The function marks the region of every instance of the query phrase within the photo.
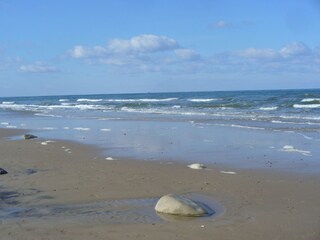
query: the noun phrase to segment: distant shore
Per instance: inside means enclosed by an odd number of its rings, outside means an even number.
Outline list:
[[[0,217],[0,235],[5,239],[130,239],[209,239],[213,238],[222,239],[319,239],[320,210],[318,206],[320,176],[298,173],[289,174],[267,170],[248,170],[232,168],[227,169],[217,165],[208,166],[202,170],[194,170],[180,163],[118,159],[109,158],[99,149],[78,143],[39,138],[30,140],[8,140],[9,136],[22,135],[24,131],[7,129],[0,129],[1,168],[6,169],[9,174],[1,175],[0,198],[1,208]],[[221,207],[219,215],[206,218],[186,221],[177,219],[167,220],[155,215],[152,204],[160,197],[168,193],[185,194],[198,194]]]

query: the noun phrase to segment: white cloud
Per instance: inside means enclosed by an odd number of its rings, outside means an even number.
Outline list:
[[[125,71],[130,71],[134,72],[139,71],[158,71],[164,66],[170,68],[172,64],[177,64],[180,62],[195,61],[201,57],[195,50],[181,48],[178,42],[174,39],[164,36],[160,36],[148,34],[144,34],[142,35],[136,36],[129,39],[112,39],[104,46],[86,47],[82,45],[76,45],[69,52],[70,56],[77,59],[84,59],[87,64],[103,64],[115,67],[126,67]]]
[[[284,47],[279,51],[282,56],[286,58],[291,57],[298,56],[309,55],[311,52],[311,50],[304,44],[300,42],[295,42],[290,44],[289,44]]]
[[[167,73],[178,72],[198,72],[211,74],[216,72],[223,73],[241,73],[245,74],[261,72],[278,73],[298,71],[305,72],[314,72],[317,68],[319,71],[319,64],[320,54],[316,54],[316,50],[309,49],[305,44],[296,42],[286,45],[282,48],[278,49],[268,48],[256,48],[252,47],[236,51],[218,53],[214,55],[200,56],[200,54],[192,49],[184,48],[178,44],[176,40],[165,36],[147,35],[140,35],[129,39],[112,39],[105,46],[85,47],[81,45],[77,45],[69,52],[73,58],[84,59],[86,64],[100,64],[109,66],[109,71],[114,71],[130,73],[159,72]]]
[[[44,73],[53,72],[57,72],[60,70],[57,67],[40,62],[37,62],[33,64],[24,65],[20,66],[19,71],[25,73]]]
[[[74,58],[92,58],[103,57],[107,55],[108,53],[108,51],[104,48],[100,46],[95,46],[91,48],[87,48],[81,45],[78,45],[73,48],[73,49],[69,51],[70,55]]]
[[[183,60],[187,61],[191,61],[200,59],[200,54],[195,51],[191,49],[178,49],[174,50],[174,51],[177,57]]]
[[[173,50],[174,49],[179,48],[179,45],[175,39],[169,38],[165,36],[150,35],[144,34],[146,35],[142,35],[134,37],[128,40],[118,39],[114,39],[108,42],[107,48],[110,52],[117,53],[142,53],[153,52]]]
[[[285,62],[286,61],[302,62],[306,60],[301,58],[308,56],[312,58],[313,51],[303,43],[299,42],[294,42],[284,46],[284,47],[279,50],[268,48],[269,49],[249,48],[242,50],[233,52],[231,55],[245,59],[250,59],[264,61],[266,62],[279,61]]]
[[[215,69],[222,69],[226,72],[230,71],[247,74],[261,72],[270,74],[271,73],[308,73],[308,74],[316,72],[319,67],[317,63],[317,58],[316,49],[313,50],[304,44],[295,42],[286,45],[282,48],[278,49],[266,48],[249,48],[237,51],[214,55],[210,60]]]
[[[165,36],[147,35],[142,35],[136,36],[128,40],[124,39],[113,39],[109,41],[105,47],[102,46],[86,47],[79,45],[76,46],[68,52],[74,58],[100,58],[113,57],[117,55],[129,55],[127,54],[135,55],[152,53],[170,51],[179,48],[179,45],[175,39],[169,38]]]
[[[82,58],[86,56],[87,55],[86,52],[85,48],[83,46],[79,45],[76,46],[71,50],[70,51],[71,56],[75,58]]]
[[[223,20],[219,20],[221,21],[218,21],[211,25],[212,27],[221,29],[228,28],[232,28],[233,26],[232,24],[227,22]]]
[[[279,53],[275,50],[271,49],[261,49],[253,48],[249,48],[247,49],[235,52],[234,55],[241,57],[248,58],[264,60],[270,60],[275,59],[279,57]]]

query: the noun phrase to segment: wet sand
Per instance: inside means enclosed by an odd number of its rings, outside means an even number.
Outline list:
[[[273,170],[239,169],[217,165],[209,166],[203,170],[188,169],[187,164],[166,162],[131,161],[126,159],[107,160],[100,148],[65,141],[45,142],[49,139],[18,140],[10,141],[7,137],[13,135],[22,135],[23,131],[0,129],[0,167],[8,171],[7,175],[0,175],[0,239],[208,239],[320,239],[320,210],[319,206],[320,192],[320,174],[295,173],[291,174]],[[202,196],[218,210],[218,214],[209,217],[193,219],[168,219],[154,213],[153,206],[158,198],[167,193],[186,194]]]

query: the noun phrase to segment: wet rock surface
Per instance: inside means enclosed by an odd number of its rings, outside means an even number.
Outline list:
[[[155,207],[155,209],[158,213],[162,213],[176,215],[180,216],[197,217],[206,216],[210,214],[210,213],[209,209],[202,204],[185,197],[176,195],[174,194],[169,194],[160,198]]]

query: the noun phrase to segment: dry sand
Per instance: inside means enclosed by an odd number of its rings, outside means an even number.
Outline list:
[[[0,176],[0,239],[153,239],[291,239],[320,239],[320,175],[282,173],[272,170],[243,170],[218,166],[210,166],[202,170],[193,170],[182,164],[163,162],[134,161],[119,159],[112,161],[106,160],[99,149],[71,142],[58,141],[41,144],[46,139],[20,140],[10,141],[6,138],[13,134],[22,134],[21,131],[0,129],[0,167],[5,169],[10,173]],[[211,217],[194,219],[166,219],[155,214],[153,208],[155,201],[163,195],[170,193],[182,194],[191,193],[202,196],[209,204],[214,202],[218,204],[218,214]],[[237,172],[231,175],[227,172]]]

